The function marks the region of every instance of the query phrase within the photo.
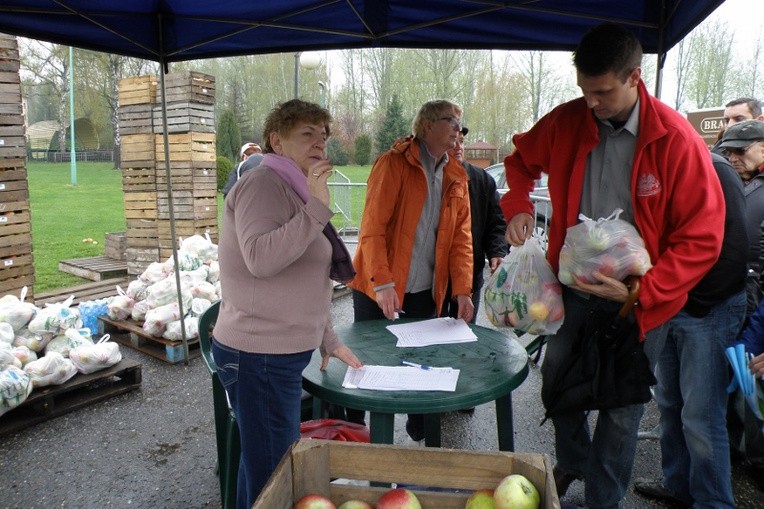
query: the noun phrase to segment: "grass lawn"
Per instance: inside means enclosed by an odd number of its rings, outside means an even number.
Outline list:
[[[39,293],[58,288],[84,283],[89,281],[58,270],[58,264],[61,260],[99,256],[104,254],[104,233],[125,231],[124,205],[120,171],[113,169],[112,163],[79,162],[77,166],[76,185],[72,185],[70,163],[41,163],[27,162],[27,168],[31,210],[33,253],[36,277],[35,292]],[[365,193],[365,187],[351,187],[349,192],[334,190],[337,206],[343,210],[335,216],[335,224],[339,229],[349,221],[342,217],[345,213],[355,225],[359,225]],[[350,182],[365,183],[370,169],[369,165],[336,167],[338,171],[347,176]],[[222,213],[222,195],[219,195],[219,217]],[[91,237],[94,243],[82,242]],[[335,176],[335,181],[342,181],[339,176]]]

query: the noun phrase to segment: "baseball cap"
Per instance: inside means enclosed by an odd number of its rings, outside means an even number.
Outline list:
[[[719,145],[720,149],[729,148],[743,148],[749,146],[752,142],[764,140],[764,122],[759,120],[747,120],[733,125],[727,128]]]
[[[247,143],[241,146],[240,153],[239,152],[240,157],[244,155],[244,154],[247,150],[255,148],[256,149],[260,149],[259,145],[255,143]]]
[[[461,130],[461,134],[464,136],[466,136],[468,134],[469,130],[467,127],[463,126]]]

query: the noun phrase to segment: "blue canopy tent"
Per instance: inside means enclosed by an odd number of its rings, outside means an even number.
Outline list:
[[[587,29],[603,22],[613,22],[627,26],[636,33],[646,52],[658,54],[657,94],[660,89],[665,54],[725,0],[292,0],[14,0],[0,0],[0,32],[87,49],[136,57],[159,62],[166,73],[169,63],[195,59],[281,52],[376,47],[543,50],[573,50]],[[166,164],[169,202],[173,203],[169,165]],[[170,205],[172,241],[175,246],[174,213]],[[167,132],[166,108],[163,103],[163,132]],[[165,136],[165,160],[169,160],[169,147]],[[164,77],[161,73],[161,87],[164,92]]]

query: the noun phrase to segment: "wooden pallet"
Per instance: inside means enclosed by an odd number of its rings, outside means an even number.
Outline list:
[[[142,324],[131,319],[123,320],[113,320],[106,316],[99,316],[99,336],[106,333],[121,332],[129,334],[112,334],[111,340],[134,349],[171,364],[176,364],[185,360],[185,353],[182,340],[169,340],[159,337],[155,337],[148,334],[142,329]],[[198,338],[188,342],[190,360],[200,355]]]
[[[127,275],[127,266],[125,260],[118,260],[104,256],[64,260],[60,261],[58,267],[60,271],[72,274],[87,279],[94,281],[100,281],[125,276]]]
[[[57,303],[66,300],[70,295],[74,295],[74,299],[72,305],[78,305],[80,302],[110,297],[118,294],[116,287],[118,285],[126,290],[129,282],[128,277],[121,277],[119,278],[110,279],[69,287],[61,288],[42,293],[36,293],[34,302],[37,307],[44,307],[46,303]]]
[[[18,431],[78,409],[132,390],[140,387],[142,380],[141,364],[133,360],[123,358],[117,365],[89,374],[78,374],[62,385],[34,389],[29,398],[17,407],[0,417],[0,436]]]

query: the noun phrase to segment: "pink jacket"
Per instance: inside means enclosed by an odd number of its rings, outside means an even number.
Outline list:
[[[713,265],[719,256],[724,230],[725,206],[722,191],[706,146],[687,121],[677,112],[648,94],[644,82],[639,83],[639,133],[636,145],[631,183],[631,192],[636,226],[646,244],[653,266],[642,279],[640,297],[636,315],[642,335],[672,318],[684,305],[688,293]],[[559,106],[543,118],[527,133],[515,135],[513,139],[516,150],[504,160],[510,191],[502,198],[501,206],[508,220],[520,212],[532,213],[533,207],[528,196],[541,172],[549,174],[549,191],[554,210],[549,230],[548,259],[556,271],[567,228],[577,223],[587,157],[599,141],[597,123],[582,97]]]

